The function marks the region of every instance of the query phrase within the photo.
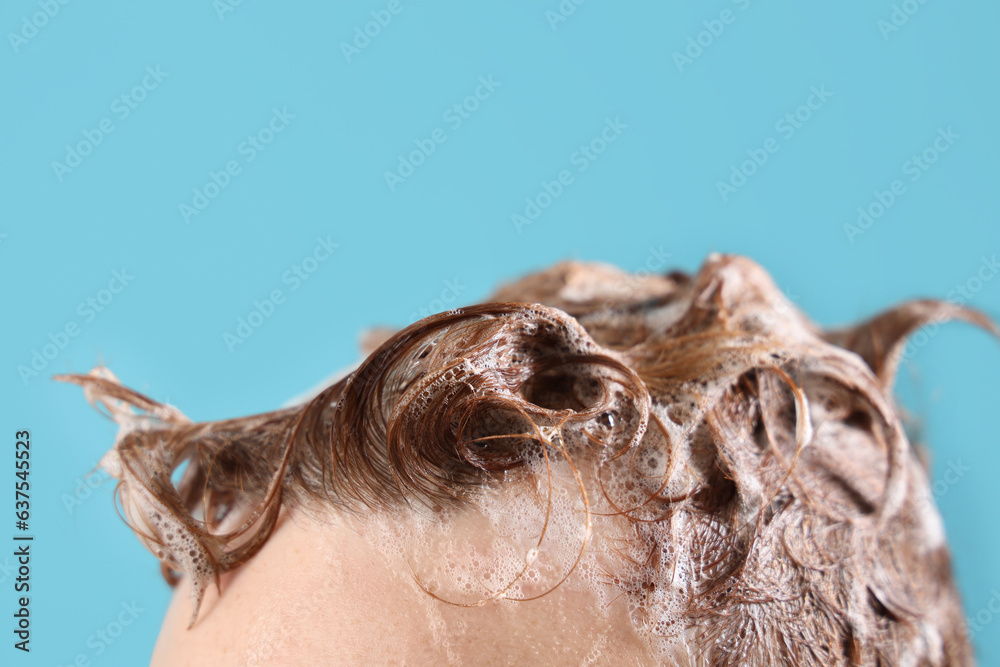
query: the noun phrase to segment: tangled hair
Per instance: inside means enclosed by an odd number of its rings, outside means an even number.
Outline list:
[[[890,394],[907,336],[929,322],[956,318],[1000,333],[988,317],[960,305],[928,300],[907,302],[855,327],[823,332],[789,304],[760,267],[743,257],[712,255],[696,275],[630,276],[605,265],[562,263],[502,288],[489,302],[424,318],[390,337],[352,372],[300,406],[236,419],[192,424],[177,410],[124,387],[105,369],[58,378],[82,385],[89,401],[118,421],[121,433],[100,464],[116,478],[125,519],[161,563],[171,585],[181,571],[190,575],[196,611],[207,583],[250,559],[270,536],[281,508],[366,514],[417,511],[427,516],[475,504],[486,493],[567,469],[580,501],[575,516],[584,528],[577,555],[556,586],[575,568],[597,568],[584,554],[599,551],[603,586],[626,599],[638,630],[652,642],[684,641],[697,664],[894,665],[967,665],[973,661],[942,527],[922,464],[908,441]],[[486,592],[476,604],[514,595],[509,584]],[[599,540],[591,524],[614,524],[613,537]]]

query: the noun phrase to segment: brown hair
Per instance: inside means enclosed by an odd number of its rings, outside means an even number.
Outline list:
[[[281,506],[305,511],[392,512],[409,505],[428,514],[473,502],[484,488],[501,487],[526,474],[528,460],[563,461],[571,467],[582,498],[588,537],[592,516],[611,516],[628,527],[607,553],[608,584],[630,601],[639,630],[650,638],[688,637],[704,664],[971,664],[972,656],[945,545],[924,470],[908,442],[890,394],[906,336],[928,322],[956,317],[1000,334],[988,317],[965,307],[932,300],[907,302],[857,326],[824,333],[787,302],[761,268],[743,257],[713,255],[696,275],[629,276],[604,265],[562,263],[501,289],[489,302],[428,317],[393,335],[349,375],[301,406],[235,419],[193,424],[175,409],[121,386],[106,369],[57,378],[82,385],[88,398],[122,425],[118,439],[101,463],[116,478],[126,520],[160,561],[171,584],[180,570],[191,575],[195,612],[207,582],[253,557],[271,533]],[[232,528],[222,523],[223,512],[238,512]]]

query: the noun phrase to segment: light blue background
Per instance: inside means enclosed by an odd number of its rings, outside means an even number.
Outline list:
[[[565,258],[607,261],[632,271],[656,262],[650,247],[670,254],[670,266],[693,272],[711,250],[753,256],[812,318],[825,325],[852,322],[908,297],[946,296],[1000,249],[996,189],[1000,143],[996,93],[1000,5],[982,0],[960,3],[929,0],[892,33],[883,34],[877,22],[892,20],[893,2],[586,2],[553,28],[546,14],[560,3],[409,3],[349,63],[341,48],[388,0],[345,3],[245,2],[220,16],[210,0],[193,3],[68,2],[24,43],[0,45],[3,102],[0,106],[0,262],[4,317],[0,388],[3,488],[11,488],[14,431],[32,430],[33,638],[30,658],[11,648],[12,578],[0,570],[1,663],[65,665],[82,653],[96,665],[133,665],[147,662],[170,594],[156,565],[115,514],[108,483],[69,511],[63,503],[113,440],[115,428],[88,408],[78,388],[51,382],[52,373],[88,370],[102,359],[128,384],[203,420],[268,410],[355,359],[358,332],[373,324],[405,325],[421,308],[434,310],[447,281],[461,285],[456,303],[480,300],[499,282]],[[999,589],[996,416],[1000,345],[970,326],[948,325],[930,339],[899,378],[906,404],[921,415],[940,481],[951,460],[968,469],[939,495],[968,615],[982,614]],[[277,287],[287,299],[249,339],[230,353],[222,337]],[[82,330],[37,377],[24,384],[16,369],[70,321]],[[439,127],[448,139],[392,192],[383,174]],[[574,181],[520,234],[510,218],[565,168]],[[186,223],[178,209],[232,159],[242,170],[203,211]],[[725,202],[716,185],[770,137],[780,148]],[[853,243],[844,228],[897,178],[907,190]],[[59,179],[51,166],[108,117],[115,127],[79,166]],[[145,610],[100,656],[87,638],[116,619],[121,603],[134,601]],[[327,236],[340,247],[295,291],[281,278]],[[575,151],[599,135],[608,117],[628,126],[583,173],[570,161]],[[960,137],[915,183],[902,169],[949,126]],[[490,75],[500,86],[456,129],[442,115]],[[77,309],[123,268],[135,278],[90,322]],[[673,57],[726,9],[733,19],[693,61],[679,69]],[[250,163],[239,144],[266,126],[275,108],[295,116]],[[833,93],[789,139],[774,124],[806,102],[814,85]],[[142,82],[148,66],[168,74],[125,119],[111,105]],[[9,0],[0,11],[2,34],[18,33],[40,8],[38,1]],[[992,620],[975,637],[983,664],[1000,664],[1000,622]],[[969,304],[1000,317],[1000,279],[984,282]],[[13,522],[12,492],[0,491],[0,514]]]

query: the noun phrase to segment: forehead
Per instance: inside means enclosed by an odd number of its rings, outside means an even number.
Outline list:
[[[277,664],[439,664],[482,661],[485,650],[503,664],[535,664],[541,655],[558,664],[582,664],[589,655],[595,664],[648,664],[649,656],[622,607],[605,614],[596,612],[596,599],[569,587],[537,602],[466,608],[438,603],[415,585],[407,562],[381,550],[362,525],[331,516],[323,520],[285,516],[265,547],[244,568],[224,577],[222,597],[210,590],[199,622],[189,631],[186,626],[191,605],[182,581],[167,612],[151,665],[206,664],[272,665]]]

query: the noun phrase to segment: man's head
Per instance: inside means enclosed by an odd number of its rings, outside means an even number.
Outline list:
[[[904,433],[890,394],[905,337],[931,319],[958,318],[998,331],[975,311],[939,302],[911,301],[856,327],[824,333],[784,298],[761,268],[742,257],[712,255],[696,275],[631,276],[602,265],[563,263],[500,289],[488,302],[426,318],[389,337],[352,372],[303,405],[240,419],[192,424],[177,411],[122,387],[105,371],[71,377],[121,425],[120,437],[101,463],[117,479],[126,517],[174,584],[184,575],[156,651],[159,658],[212,660],[227,645],[235,662],[290,660],[288,651],[350,663],[372,651],[375,661],[615,662],[682,664],[967,664],[971,655],[939,516],[930,497],[926,474]]]

